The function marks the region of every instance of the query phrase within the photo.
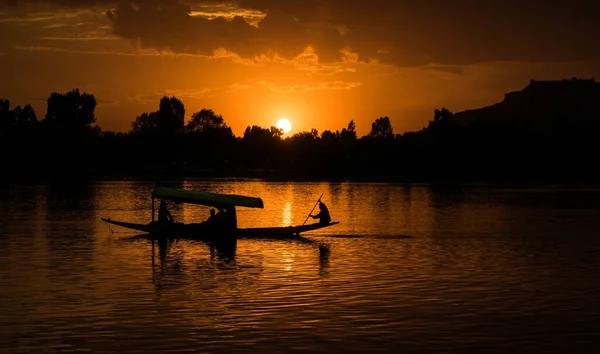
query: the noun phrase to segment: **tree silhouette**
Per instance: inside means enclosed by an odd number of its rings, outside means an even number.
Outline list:
[[[80,136],[87,133],[93,133],[94,131],[92,124],[96,121],[94,111],[97,103],[95,98],[92,94],[82,93],[78,89],[74,89],[64,94],[53,92],[48,99],[47,104],[47,112],[43,121],[47,128],[55,134]]]
[[[216,114],[212,109],[202,109],[201,111],[194,113],[185,128],[187,145],[186,146],[187,161],[205,166],[205,167],[224,168],[232,157],[233,145],[235,141],[235,137],[231,129],[225,122],[222,116]]]
[[[10,101],[5,99],[0,99],[0,139],[4,140],[10,135],[15,124],[12,113],[10,111]]]
[[[271,164],[275,156],[279,155],[277,148],[279,142],[281,142],[282,131],[279,129],[273,126],[267,129],[256,125],[246,127],[241,142],[241,150],[238,152],[245,164],[251,163],[255,166],[259,167],[263,167],[265,163]]]
[[[152,112],[150,113],[144,113],[139,116],[131,123],[131,128],[132,126],[131,132],[137,134],[149,134],[158,132],[157,117],[157,112]]]
[[[170,135],[183,131],[184,127],[185,107],[181,100],[175,97],[170,97],[164,96],[160,101],[159,108],[157,115],[157,128],[160,133]]]
[[[281,139],[282,135],[284,134],[282,129],[275,127],[276,126],[272,126],[269,128],[269,132],[271,137],[276,139],[277,140]]]
[[[21,109],[19,105],[15,111],[19,110],[15,114],[17,129],[20,133],[27,133],[32,129],[38,124],[38,120],[35,111],[31,105],[28,104]]]
[[[159,110],[154,112],[144,113],[137,117],[131,125],[131,133],[146,135],[151,134],[155,134],[171,136],[184,130],[185,107],[181,100],[176,97],[171,97],[163,96],[159,103]]]
[[[262,142],[269,141],[279,140],[283,134],[281,130],[273,126],[268,129],[255,125],[249,126],[245,129],[242,139],[249,142],[256,143]]]
[[[289,139],[300,142],[313,141],[319,139],[318,130],[312,128],[310,132],[303,131],[295,134]]]
[[[34,128],[36,128],[38,121],[33,107],[29,104],[22,108],[19,106],[10,111],[10,101],[8,100],[0,99],[0,137],[7,138],[15,137],[27,139]]]
[[[351,120],[348,125],[347,128],[342,129],[341,133],[339,133],[340,137],[341,140],[344,145],[348,147],[352,146],[357,140],[356,126],[355,121]]]
[[[328,145],[330,145],[334,143],[335,142],[339,141],[339,132],[333,133],[333,132],[329,130],[326,130],[321,133],[321,140]]]
[[[356,134],[356,125],[354,121],[352,120],[351,120],[348,125],[347,128],[343,129],[341,133],[346,134],[356,139],[357,135]]]
[[[10,101],[6,99],[0,99],[0,114],[7,114],[10,108]]]
[[[223,117],[214,113],[213,109],[202,109],[202,110],[193,114],[191,119],[186,126],[186,132],[191,133],[198,133],[208,131],[221,129],[225,129],[229,128],[225,123]]]
[[[382,117],[377,119],[373,122],[371,126],[371,130],[368,136],[376,139],[380,139],[385,140],[394,138],[393,129],[389,117],[385,116],[387,117]]]
[[[429,121],[428,128],[433,129],[437,128],[441,128],[449,125],[451,122],[453,115],[453,113],[448,109],[444,107],[440,109],[436,109],[434,112],[434,117],[432,121]]]
[[[316,162],[321,162],[319,167],[323,169],[327,169],[334,174],[341,171],[349,156],[349,146],[345,146],[343,139],[344,135],[347,139],[351,139],[346,128],[343,128],[341,134],[338,130],[334,133],[328,130],[323,131],[318,145],[318,151],[319,155]]]

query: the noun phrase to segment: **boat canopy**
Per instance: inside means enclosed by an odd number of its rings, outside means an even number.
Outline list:
[[[188,190],[165,187],[158,187],[153,190],[152,195],[153,198],[165,199],[176,202],[182,202],[186,203],[217,207],[238,206],[253,208],[264,208],[263,202],[261,198],[238,195],[230,194],[220,194],[196,190]]]

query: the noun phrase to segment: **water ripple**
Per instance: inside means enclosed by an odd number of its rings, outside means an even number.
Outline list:
[[[144,222],[149,218],[147,196],[152,186],[142,183],[103,183],[66,192],[57,187],[35,186],[0,192],[4,198],[0,205],[3,248],[0,252],[0,351],[7,353],[55,352],[134,353],[165,351],[177,353],[292,352],[562,352],[593,351],[600,341],[596,326],[600,317],[596,299],[600,288],[596,273],[600,265],[599,210],[589,207],[600,203],[589,201],[580,209],[564,190],[556,195],[510,190],[439,192],[426,186],[414,187],[379,184],[269,184],[253,181],[218,183],[203,180],[186,185],[242,194],[259,195],[265,200],[264,218],[252,211],[240,211],[239,220],[247,226],[269,226],[288,219],[301,224],[314,202],[302,196],[322,188],[334,217],[343,223],[306,237],[319,243],[239,240],[234,253],[220,252],[202,243],[182,240],[171,244],[154,244],[145,239],[130,239],[131,233],[110,233],[100,217]],[[207,209],[174,206],[174,215],[183,220],[196,220],[207,213]],[[377,208],[378,213],[364,212]]]

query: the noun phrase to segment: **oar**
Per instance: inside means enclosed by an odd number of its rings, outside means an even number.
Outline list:
[[[318,204],[323,195],[322,193],[321,195],[314,206],[313,207],[311,211],[308,215],[303,224],[301,225],[305,225],[306,222],[314,210],[314,209]]]

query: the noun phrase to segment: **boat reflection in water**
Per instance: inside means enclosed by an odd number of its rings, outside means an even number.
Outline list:
[[[189,264],[190,259],[184,259],[184,253],[194,254],[202,253],[198,248],[208,249],[210,256],[209,262],[196,260],[195,270],[211,271],[224,271],[229,273],[243,270],[247,276],[249,269],[256,269],[255,276],[259,276],[262,266],[254,264],[246,264],[248,257],[242,257],[244,264],[239,264],[237,254],[237,238],[226,242],[214,242],[185,237],[180,235],[168,237],[164,235],[140,234],[120,240],[127,242],[141,242],[145,241],[151,243],[151,257],[152,281],[157,290],[163,290],[167,287],[173,286],[182,281],[182,276],[188,276],[194,278],[205,278],[208,273],[187,273],[187,268],[184,264]],[[250,242],[295,242],[313,247],[318,251],[319,267],[319,276],[323,278],[328,276],[330,249],[330,245],[324,242],[314,240],[301,236],[297,236],[292,239],[283,240],[266,236],[261,238],[254,235],[246,239],[242,237],[238,239]],[[180,244],[184,243],[183,247],[173,247]]]

